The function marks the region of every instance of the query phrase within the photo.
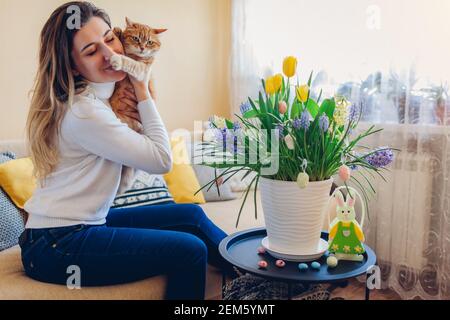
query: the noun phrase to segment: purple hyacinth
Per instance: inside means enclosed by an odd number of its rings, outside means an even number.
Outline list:
[[[236,154],[238,147],[238,136],[240,131],[239,129],[236,131],[225,128],[223,129],[215,129],[214,134],[215,134],[216,142],[222,146],[223,150],[226,150],[234,154]]]
[[[214,134],[217,142],[224,142],[226,138],[227,133],[227,129],[220,129],[216,128],[214,131]]]
[[[295,118],[292,122],[292,127],[295,129],[299,129],[301,125],[301,120],[299,118]]]
[[[326,132],[328,130],[329,126],[329,120],[327,115],[326,114],[322,114],[319,119],[319,128],[323,131],[321,132]]]
[[[348,118],[349,122],[356,122],[358,119],[360,115],[360,110],[362,109],[355,104],[352,104],[349,108]]]
[[[378,168],[384,167],[390,164],[394,159],[394,155],[393,150],[387,147],[381,147],[379,148],[369,155],[365,156],[365,160],[371,165]]]
[[[251,110],[252,108],[249,102],[245,102],[240,105],[240,111],[243,116],[246,112],[247,112]]]
[[[306,130],[308,129],[310,125],[309,116],[309,112],[306,110],[304,110],[301,115],[300,120],[300,127]]]
[[[233,124],[233,130],[236,130],[234,131],[241,129],[241,126],[239,122],[237,121],[236,120]]]
[[[281,124],[277,124],[275,128],[277,136],[281,139],[284,138],[284,126]]]

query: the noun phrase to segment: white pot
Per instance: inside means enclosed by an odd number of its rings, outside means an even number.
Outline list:
[[[314,182],[309,182],[306,188],[300,189],[296,182],[273,180],[261,177],[259,181],[259,186],[261,193],[261,198],[270,249],[276,252],[293,255],[308,255],[317,253],[319,245],[322,226],[325,216],[325,208],[329,199],[333,180],[331,177],[329,180]]]

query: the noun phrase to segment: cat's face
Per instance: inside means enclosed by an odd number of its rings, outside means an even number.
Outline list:
[[[123,32],[123,44],[126,55],[134,55],[143,59],[148,59],[155,56],[155,55],[159,50],[161,46],[161,43],[158,36],[161,33],[166,31],[166,29],[154,29],[146,25],[141,24],[133,22],[130,19],[126,18],[127,27]]]

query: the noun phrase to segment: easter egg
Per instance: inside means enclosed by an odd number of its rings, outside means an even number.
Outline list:
[[[276,264],[276,266],[281,268],[285,266],[286,265],[285,261],[281,260],[277,260],[275,264]]]
[[[257,252],[259,252],[257,253],[261,255],[265,254],[266,251],[264,247],[258,247]]]
[[[306,271],[308,269],[308,265],[305,263],[302,263],[298,264],[298,269],[301,271]]]
[[[316,270],[320,269],[321,265],[321,264],[315,261],[311,263],[311,267]]]
[[[266,261],[262,260],[258,262],[258,264],[259,268],[263,268],[263,269],[267,268],[268,265]]]
[[[338,173],[340,178],[344,181],[348,181],[349,180],[351,175],[351,171],[349,167],[345,165],[342,165],[339,169]]]
[[[329,256],[326,261],[327,265],[331,268],[333,268],[337,266],[338,262],[337,258],[334,256]]]
[[[297,183],[299,187],[303,189],[304,188],[308,185],[309,181],[309,175],[304,172],[300,172],[297,177]]]

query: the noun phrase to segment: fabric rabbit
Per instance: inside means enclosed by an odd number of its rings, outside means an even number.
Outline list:
[[[343,195],[340,191],[335,192],[334,197],[336,198],[337,204],[336,210],[337,212],[337,217],[330,226],[329,241],[329,252],[335,256],[337,260],[341,260],[362,261],[365,250],[362,243],[365,239],[362,229],[357,221],[354,207],[356,198],[356,196],[350,189],[345,203]]]

